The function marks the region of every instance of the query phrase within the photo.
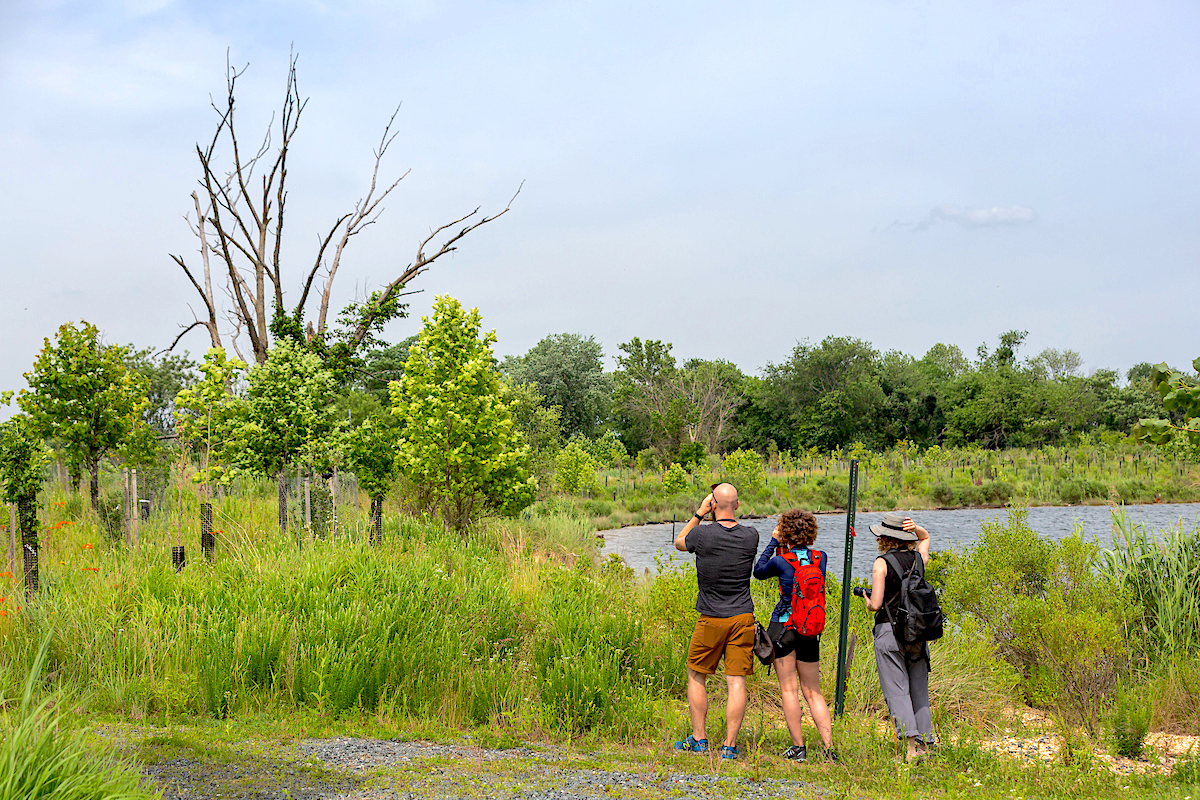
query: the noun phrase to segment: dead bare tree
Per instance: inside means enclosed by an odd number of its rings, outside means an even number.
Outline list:
[[[199,240],[200,270],[198,275],[180,255],[171,255],[196,290],[204,307],[170,344],[172,349],[186,333],[197,327],[207,328],[212,346],[219,347],[227,337],[239,353],[237,338],[245,333],[255,362],[265,362],[273,336],[272,323],[281,321],[299,331],[316,284],[319,288],[315,327],[308,322],[307,337],[327,346],[335,345],[341,355],[352,356],[385,322],[404,313],[399,300],[406,285],[427,270],[436,260],[454,251],[464,236],[508,212],[521,187],[500,212],[481,216],[479,207],[458,219],[435,228],[418,246],[415,257],[395,278],[363,302],[350,305],[342,320],[347,324],[332,343],[328,324],[333,285],[349,241],[379,220],[385,200],[409,172],[386,184],[380,182],[380,166],[397,133],[392,130],[399,108],[392,114],[373,153],[374,164],[368,189],[351,211],[340,215],[320,239],[315,258],[300,285],[300,298],[289,313],[284,304],[285,278],[281,255],[287,195],[287,159],[307,101],[299,96],[296,71],[297,56],[290,55],[284,100],[278,118],[278,146],[272,151],[274,116],[260,146],[251,154],[243,153],[235,127],[236,84],[247,68],[235,69],[227,63],[225,95],[221,103],[212,101],[219,120],[209,144],[195,146],[201,169],[200,190],[191,194],[197,221],[188,223]],[[223,273],[228,309],[219,303],[213,289],[213,271]],[[218,145],[224,144],[232,163],[223,168],[218,165]],[[222,335],[217,319],[226,318],[231,328]]]

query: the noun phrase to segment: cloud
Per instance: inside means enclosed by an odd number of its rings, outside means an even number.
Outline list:
[[[935,224],[943,222],[955,223],[967,229],[1020,226],[1034,223],[1038,218],[1035,210],[1021,206],[978,208],[966,208],[947,203],[932,209],[925,218],[915,223],[896,223],[902,227],[907,227],[914,231],[927,230]]]

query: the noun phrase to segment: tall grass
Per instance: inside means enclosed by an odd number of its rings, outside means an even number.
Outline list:
[[[147,800],[158,795],[140,787],[136,771],[106,754],[97,752],[95,746],[85,742],[81,734],[66,732],[59,714],[63,695],[53,693],[39,700],[38,689],[50,644],[48,638],[40,647],[25,678],[19,701],[15,709],[7,710],[2,718],[3,740],[0,744],[0,800],[38,800],[43,797],[58,800]]]
[[[1141,616],[1136,621],[1144,633],[1147,656],[1158,665],[1168,664],[1177,656],[1188,656],[1200,652],[1200,525],[1194,525],[1191,531],[1186,530],[1181,520],[1179,527],[1160,530],[1161,536],[1148,531],[1144,523],[1132,524],[1123,509],[1113,515],[1113,549],[1102,552],[1101,567],[1126,589]]]

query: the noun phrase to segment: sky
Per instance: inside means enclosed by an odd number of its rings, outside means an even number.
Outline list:
[[[936,342],[958,345],[967,355],[1011,328],[1029,331],[1025,356],[1049,347],[1079,351],[1086,371],[1162,361],[1186,367],[1200,351],[1200,7],[1189,2],[809,2],[803,3],[293,2],[47,1],[0,2],[0,389],[19,389],[42,342],[67,320],[88,319],[112,342],[164,348],[190,319],[197,298],[170,253],[196,263],[196,241],[185,220],[200,174],[194,149],[216,126],[210,98],[223,90],[226,61],[247,69],[239,83],[239,130],[246,141],[258,140],[282,100],[290,48],[297,52],[300,93],[309,99],[289,160],[285,279],[293,303],[322,233],[365,192],[379,134],[398,104],[397,137],[382,167],[383,178],[408,172],[376,224],[350,242],[335,284],[335,309],[399,275],[428,231],[477,207],[497,212],[524,182],[510,213],[466,237],[457,252],[414,282],[410,318],[390,323],[384,337],[394,342],[413,334],[439,293],[479,308],[501,355],[523,353],[549,333],[595,335],[610,358],[633,336],[672,342],[678,358],[726,358],[751,373],[786,359],[797,342],[848,335],[919,357]],[[198,329],[178,345],[198,359],[209,345]]]

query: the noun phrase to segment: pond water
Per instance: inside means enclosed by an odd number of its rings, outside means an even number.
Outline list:
[[[604,532],[602,555],[617,553],[639,574],[646,570],[655,571],[655,557],[663,561],[693,561],[693,555],[676,551],[673,545],[673,524],[667,523],[633,526]],[[1077,523],[1082,524],[1086,539],[1095,538],[1103,546],[1112,547],[1112,509],[1107,506],[1073,506],[1069,507],[1033,507],[1029,509],[1028,524],[1042,535],[1058,540],[1072,533]],[[995,517],[1006,518],[1006,509],[955,509],[913,512],[914,519],[929,531],[935,550],[958,548],[972,543],[979,534],[981,520]],[[1144,523],[1152,530],[1179,525],[1181,520],[1189,529],[1200,521],[1200,504],[1155,504],[1126,506],[1126,514],[1133,523]],[[818,514],[818,536],[813,547],[828,552],[830,571],[840,576],[844,565],[846,514]],[[857,536],[853,544],[852,577],[869,578],[872,564],[877,553],[874,539],[867,526],[882,520],[883,512],[861,512],[856,515]],[[759,553],[776,525],[776,516],[743,521],[759,530]],[[674,526],[676,530],[681,529],[686,520]]]

